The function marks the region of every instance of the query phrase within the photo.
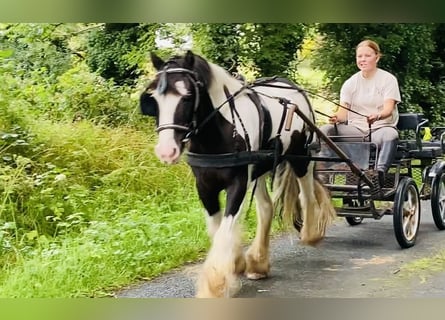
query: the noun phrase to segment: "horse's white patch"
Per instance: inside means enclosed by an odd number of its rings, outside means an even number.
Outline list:
[[[222,217],[222,213],[221,212],[217,212],[217,213],[212,216],[210,216],[207,212],[206,214],[206,218],[208,234],[211,239],[213,239],[214,236],[220,226],[221,221]]]
[[[179,81],[175,83],[175,87],[180,94],[169,93],[164,95],[160,95],[156,92],[152,95],[157,101],[159,108],[159,126],[174,124],[174,115],[178,105],[183,95],[188,93],[187,92],[184,81]],[[158,143],[155,148],[155,153],[160,160],[169,164],[174,163],[179,159],[180,153],[180,147],[176,142],[174,138],[174,129],[166,129],[159,132]]]
[[[176,90],[178,91],[181,96],[184,96],[188,94],[189,93],[185,85],[185,82],[181,80],[176,82],[175,85]]]
[[[209,252],[206,260],[203,265],[203,271],[201,275],[201,280],[198,280],[197,297],[203,297],[217,296],[222,297],[232,297],[241,287],[241,283],[236,274],[236,261],[238,257],[242,256],[241,239],[240,227],[236,220],[233,216],[223,217],[221,220],[220,226],[214,236],[211,248]]]

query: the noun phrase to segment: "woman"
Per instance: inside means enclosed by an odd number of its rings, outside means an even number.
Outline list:
[[[396,128],[398,117],[397,105],[401,100],[398,82],[395,76],[388,72],[377,67],[377,64],[381,57],[379,45],[371,40],[364,40],[356,46],[356,63],[359,71],[346,80],[342,86],[340,93],[340,103],[341,107],[329,120],[330,124],[322,126],[320,130],[329,136],[340,136],[337,140],[352,141],[351,136],[366,136],[371,128],[371,141],[375,143],[380,150],[377,162],[377,167],[380,185],[384,183],[384,175],[393,161],[396,152],[398,139],[398,132]],[[342,139],[341,136],[349,136]]]

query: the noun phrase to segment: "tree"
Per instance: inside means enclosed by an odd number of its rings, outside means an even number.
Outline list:
[[[297,51],[301,48],[306,32],[307,27],[303,24],[266,23],[257,23],[255,24],[245,24],[243,29],[245,34],[244,38],[246,50],[246,58],[251,59],[258,69],[262,76],[275,76],[273,75],[286,76],[290,63],[297,58]]]
[[[296,58],[297,50],[300,49],[307,30],[306,26],[302,24],[266,23],[233,23],[229,24],[194,24],[192,28],[196,47],[209,59],[225,68],[231,72],[235,72],[240,65],[248,65],[253,67],[256,71],[258,76],[262,76],[285,75],[288,70],[290,63]]]
[[[443,124],[443,120],[445,116],[444,111],[445,113],[445,37],[443,36],[445,33],[445,24],[434,24],[433,38],[435,42],[435,48],[430,60],[432,65],[432,69],[428,76],[432,84],[432,89],[425,98],[425,107],[434,118],[437,123]]]
[[[148,51],[153,50],[155,46],[156,30],[159,24],[120,23],[106,23],[104,26],[96,30],[92,31],[89,37],[87,49],[88,53],[87,58],[87,63],[91,70],[98,73],[106,79],[113,79],[118,85],[132,84],[139,76],[142,65],[146,62],[148,55]]]
[[[69,47],[67,34],[78,28],[73,24],[55,24],[33,23],[22,23],[20,24],[8,24],[3,27],[0,36],[0,48],[6,50],[10,50],[12,54],[9,60],[13,62],[12,70],[17,75],[23,78],[29,77],[33,74],[37,73],[46,78],[46,82],[55,82],[57,77],[64,72],[70,67],[70,63],[73,53]]]

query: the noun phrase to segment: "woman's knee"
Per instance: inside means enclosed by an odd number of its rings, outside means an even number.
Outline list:
[[[326,124],[324,125],[323,125],[319,128],[321,132],[328,136],[333,135],[335,134],[334,125],[330,124]]]
[[[393,128],[388,128],[388,130],[385,130],[385,131],[383,135],[383,141],[391,141],[396,140],[400,137],[399,136],[397,129]]]
[[[385,128],[381,128],[375,132],[374,133],[374,138],[373,140],[379,144],[380,144],[387,141],[391,141],[398,140],[399,137],[397,129],[390,127],[383,127]]]

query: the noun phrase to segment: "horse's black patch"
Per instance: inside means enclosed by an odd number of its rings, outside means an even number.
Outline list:
[[[267,172],[272,170],[275,167],[273,166],[279,164],[273,159],[269,160],[264,160],[260,163],[254,165],[252,172],[252,180],[254,180],[261,176]],[[281,157],[281,154],[283,150],[283,145],[279,137],[274,137],[262,146],[264,150],[273,150],[276,157]]]
[[[291,142],[288,148],[285,153],[289,155],[297,155],[304,156],[308,155],[307,142],[307,135],[303,132],[293,131],[291,138]],[[306,175],[308,171],[308,166],[311,160],[303,160],[305,159],[294,160],[290,159],[288,160],[292,167],[298,177],[302,177]]]
[[[140,109],[142,114],[145,115],[150,116],[157,117],[158,113],[158,106],[157,102],[153,97],[152,95],[146,92],[144,92],[140,97]]]

